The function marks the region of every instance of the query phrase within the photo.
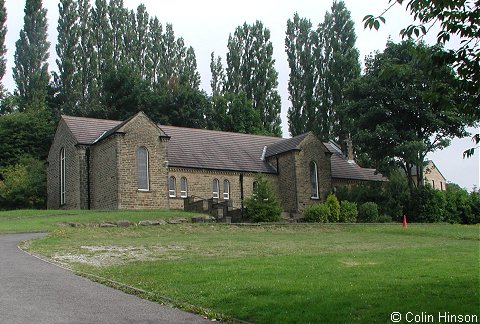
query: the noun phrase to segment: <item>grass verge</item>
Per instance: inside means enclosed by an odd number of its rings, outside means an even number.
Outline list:
[[[183,224],[151,227],[109,228],[63,228],[55,230],[46,238],[34,241],[29,246],[30,250],[69,264],[73,269],[93,274],[147,291],[156,296],[167,296],[177,304],[193,305],[211,313],[258,323],[369,322],[381,323],[390,322],[391,312],[436,315],[440,312],[455,314],[475,314],[479,317],[480,302],[479,285],[480,227],[452,225],[410,225],[407,229],[390,225],[356,225],[236,226],[197,224]]]
[[[125,220],[136,222],[143,220],[154,220],[163,219],[165,220],[178,217],[187,218],[198,216],[198,214],[172,210],[138,210],[106,211],[72,210],[14,210],[10,211],[0,211],[0,233],[40,232],[48,232],[58,228],[61,224],[70,223],[92,223],[111,222]]]

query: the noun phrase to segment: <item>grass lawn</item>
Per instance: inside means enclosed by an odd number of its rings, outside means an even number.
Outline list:
[[[453,225],[410,225],[405,229],[398,225],[339,225],[241,226],[214,224],[181,224],[150,227],[110,228],[58,228],[45,238],[33,241],[28,249],[68,264],[77,270],[91,273],[174,299],[179,304],[184,303],[207,309],[213,313],[256,323],[390,323],[391,312],[433,315],[437,323],[438,312],[459,315],[474,314],[480,317],[480,227]]]
[[[110,221],[129,220],[135,222],[143,220],[148,220],[167,219],[180,217],[185,218],[190,218],[196,215],[196,214],[181,211],[163,210],[115,211],[99,211],[77,210],[13,210],[11,211],[0,211],[0,233],[40,232],[44,232],[51,231],[59,227],[59,225],[71,222],[88,223],[98,223]]]

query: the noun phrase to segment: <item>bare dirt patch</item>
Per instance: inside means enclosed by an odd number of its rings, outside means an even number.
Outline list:
[[[175,259],[179,257],[171,252],[185,251],[186,247],[174,245],[170,245],[168,246],[151,246],[147,247],[143,246],[81,246],[79,253],[56,253],[51,257],[55,260],[64,263],[79,263],[86,264],[91,266],[100,267],[125,264],[130,262],[139,261],[153,261],[161,259]]]

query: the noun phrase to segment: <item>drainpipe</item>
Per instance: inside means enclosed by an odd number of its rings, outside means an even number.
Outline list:
[[[241,217],[243,221],[244,215],[244,182],[243,183],[244,178],[244,174],[242,173],[240,173],[240,184],[241,202]]]
[[[86,150],[86,158],[87,176],[87,209],[90,210],[91,208],[91,193],[90,174],[90,147],[87,147]]]

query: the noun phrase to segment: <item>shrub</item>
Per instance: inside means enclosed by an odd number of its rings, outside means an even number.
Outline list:
[[[46,172],[44,162],[30,157],[23,157],[18,164],[17,164],[0,169],[0,209],[38,208],[45,208],[46,186]]]
[[[304,211],[304,218],[306,222],[320,222],[324,223],[328,222],[328,221],[330,217],[330,210],[326,204],[314,204],[316,205],[311,205],[306,207]]]
[[[281,208],[277,198],[273,192],[267,180],[262,175],[258,175],[255,179],[256,185],[254,189],[252,197],[244,199],[246,215],[254,222],[274,222],[280,220]]]
[[[331,222],[338,222],[340,217],[340,205],[338,200],[334,193],[330,193],[327,197],[325,204],[327,206],[329,210],[328,221]]]
[[[357,206],[355,203],[347,201],[342,201],[340,204],[340,216],[339,220],[340,222],[349,223],[353,223],[357,221],[358,213]]]
[[[374,222],[378,222],[379,218],[379,216],[378,207],[376,203],[372,202],[367,202],[361,205],[360,206],[358,212],[358,218],[360,222],[369,222],[373,223]]]
[[[380,215],[378,219],[378,223],[391,223],[393,221],[392,217],[391,217],[387,215]]]

